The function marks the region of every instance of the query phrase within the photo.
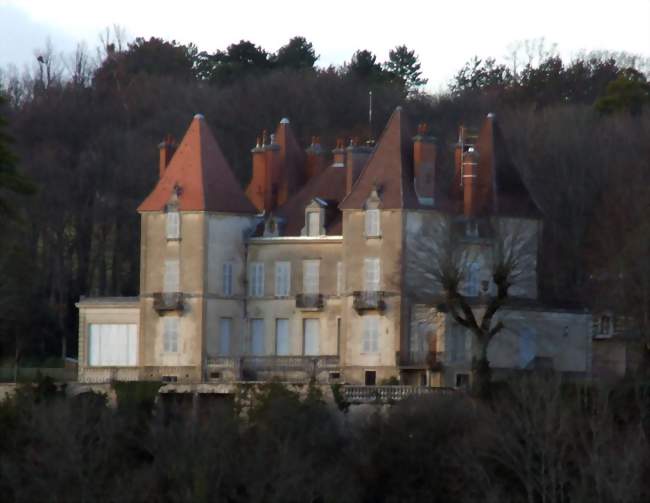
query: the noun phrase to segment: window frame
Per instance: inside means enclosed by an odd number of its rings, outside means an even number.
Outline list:
[[[166,259],[164,263],[165,265],[163,281],[163,293],[173,293],[180,292],[180,259]]]
[[[274,293],[275,297],[282,298],[286,298],[290,296],[291,290],[291,261],[276,261],[275,264],[274,279],[275,277]]]
[[[181,236],[181,216],[179,211],[175,208],[167,211],[166,214],[166,221],[165,225],[166,235],[166,239],[169,241],[173,241],[180,240]]]
[[[180,345],[180,317],[163,317],[163,352],[169,354],[178,354]]]
[[[365,210],[364,221],[364,234],[366,238],[380,238],[382,234],[381,233],[381,223],[380,210],[376,208],[370,208]]]
[[[222,265],[222,277],[221,292],[223,297],[233,297],[233,269],[234,269],[232,261],[225,261]]]
[[[369,315],[364,316],[363,329],[361,344],[361,354],[379,354],[380,350],[380,346],[379,342],[381,329],[380,326],[380,319],[379,315]]]
[[[320,293],[320,259],[305,259],[302,263],[303,268],[302,273],[302,284],[303,294],[310,295],[315,295]],[[313,269],[308,275],[309,266],[315,266],[315,275]]]
[[[364,291],[369,292],[376,292],[381,291],[381,261],[379,257],[364,257],[364,284]],[[369,267],[369,264],[376,264],[376,268],[372,275],[376,277],[371,282],[369,279],[371,271],[375,266]]]
[[[263,262],[251,262],[249,265],[248,288],[248,296],[254,298],[260,298],[264,297],[264,282],[265,268]]]

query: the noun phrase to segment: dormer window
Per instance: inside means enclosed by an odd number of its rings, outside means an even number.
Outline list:
[[[378,209],[367,209],[365,213],[365,233],[366,237],[381,237],[380,220],[380,213]]]
[[[321,236],[321,226],[320,211],[313,211],[308,213],[308,221],[307,223],[308,227],[308,236]]]
[[[166,214],[166,235],[168,240],[176,240],[180,239],[180,213],[175,209],[171,209]]]

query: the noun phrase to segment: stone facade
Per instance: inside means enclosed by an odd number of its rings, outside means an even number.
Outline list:
[[[591,318],[588,312],[546,307],[537,300],[537,250],[543,224],[522,184],[516,193],[504,170],[493,116],[488,118],[474,150],[462,137],[456,167],[460,177],[474,176],[459,194],[442,194],[436,183],[436,146],[422,125],[413,139],[402,111],[396,110],[376,146],[337,145],[331,165],[324,167],[322,148],[313,142],[306,153],[298,150],[286,118],[276,132],[281,145],[260,140],[253,150],[254,175],[246,193],[238,186],[202,116],[197,116],[170,161],[170,143],[161,144],[160,182],[141,207],[141,256],[140,297],[132,299],[82,299],[79,303],[79,381],[92,383],[108,380],[160,380],[181,383],[220,383],[268,380],[338,382],[375,385],[388,380],[417,385],[466,386],[476,344],[440,305],[441,292],[428,267],[445,242],[450,242],[467,265],[463,287],[477,314],[484,308],[486,297],[494,293],[490,267],[505,244],[518,251],[520,271],[510,292],[513,302],[497,314],[505,327],[491,342],[488,355],[493,369],[527,369],[542,367],[587,377],[591,371]],[[280,183],[299,172],[301,184]]]

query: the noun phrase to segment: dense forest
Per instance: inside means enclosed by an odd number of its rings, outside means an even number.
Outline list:
[[[213,53],[199,52],[195,46],[152,38],[125,42],[117,31],[106,34],[96,57],[80,46],[74,55],[58,56],[52,46],[38,52],[33,71],[4,70],[0,75],[0,313],[0,355],[14,359],[76,354],[76,302],[81,295],[134,295],[138,293],[139,221],[135,208],[151,189],[157,178],[157,145],[167,133],[180,137],[194,113],[203,112],[242,184],[250,177],[250,151],[262,129],[272,130],[281,118],[287,116],[305,147],[314,134],[331,147],[338,138],[377,136],[394,107],[403,104],[413,123],[427,122],[439,142],[443,170],[459,125],[478,126],[485,113],[495,112],[501,121],[510,151],[545,219],[539,274],[542,299],[610,308],[628,317],[647,335],[650,324],[650,95],[647,61],[623,53],[588,53],[566,62],[540,41],[520,45],[503,65],[492,59],[473,59],[460,68],[445,93],[428,94],[416,53],[405,46],[395,47],[383,63],[369,50],[357,50],[342,67],[319,67],[317,50],[303,37],[296,37],[273,53],[245,40]],[[368,92],[373,94],[373,122],[368,124]]]
[[[0,495],[3,501],[146,502],[226,502],[235,503],[350,502],[373,503],[407,502],[460,503],[640,503],[650,499],[650,464],[648,442],[650,431],[650,396],[648,387],[629,380],[608,391],[574,387],[549,376],[536,376],[502,385],[489,401],[478,400],[461,393],[412,397],[387,408],[376,407],[343,413],[333,405],[327,405],[319,388],[311,387],[299,394],[273,382],[255,390],[242,387],[232,402],[209,394],[193,409],[191,394],[163,395],[153,404],[159,383],[116,383],[117,408],[107,408],[105,396],[91,393],[66,398],[47,380],[32,388],[20,388],[14,398],[0,402]],[[242,395],[253,404],[242,415]]]

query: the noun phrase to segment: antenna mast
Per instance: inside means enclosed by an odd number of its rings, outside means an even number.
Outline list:
[[[368,117],[369,123],[369,134],[370,138],[368,139],[372,140],[373,136],[372,131],[372,92],[370,89],[369,94],[369,119]]]

